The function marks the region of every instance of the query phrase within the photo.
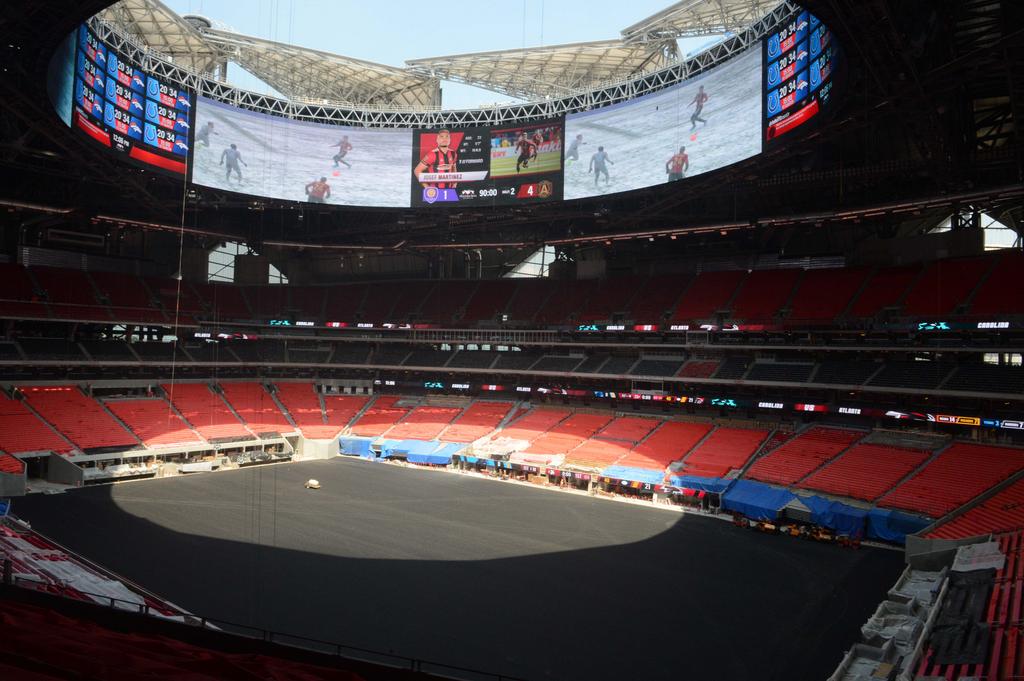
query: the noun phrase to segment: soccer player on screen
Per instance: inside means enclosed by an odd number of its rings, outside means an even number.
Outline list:
[[[709,97],[704,90],[704,86],[700,85],[697,93],[692,101],[691,100],[690,106],[695,105],[695,109],[690,118],[691,122],[691,131],[694,130],[698,121],[705,124],[708,123],[701,115],[704,104],[708,101]]]
[[[516,172],[520,173],[520,167],[528,168],[529,160],[536,156],[535,145],[527,138],[527,134],[524,130],[520,135],[515,144],[515,147],[519,154],[516,166]]]
[[[587,143],[583,141],[583,134],[577,134],[577,135],[568,148],[566,154],[566,165],[570,162],[579,160],[579,146]]]
[[[309,202],[316,203],[325,203],[326,199],[330,197],[331,193],[330,187],[327,182],[326,177],[322,177],[317,181],[309,182],[305,187],[305,193]]]
[[[210,121],[200,128],[196,135],[197,147],[198,149],[200,142],[203,146],[210,147],[210,134],[219,134],[214,132],[214,123]]]
[[[344,160],[345,155],[353,148],[352,144],[350,143],[347,134],[337,143],[329,146],[339,148],[338,154],[333,155],[334,167],[337,168],[340,162],[351,169],[351,164]]]
[[[423,182],[420,178],[423,173],[440,173],[455,172],[457,165],[457,151],[451,148],[451,137],[449,129],[440,129],[436,135],[436,145],[434,149],[423,155],[414,170],[414,174],[425,189],[431,187],[444,188],[455,187],[457,183],[445,182]]]
[[[534,134],[532,138],[533,148],[532,152],[531,159],[536,159],[539,149],[544,142],[544,138],[543,131],[538,129]]]
[[[599,146],[597,152],[592,155],[588,172],[595,172],[595,187],[598,187],[598,180],[603,172],[606,179],[606,186],[610,183],[610,178],[606,163],[615,164],[609,157],[603,146]]]
[[[232,169],[236,173],[240,182],[242,179],[242,174],[238,163],[247,166],[235,144],[232,143],[229,148],[225,149],[222,153],[220,165],[226,165],[226,181],[230,180]]]
[[[677,153],[672,156],[666,163],[666,170],[669,182],[682,179],[689,166],[688,160],[688,156],[685,151],[685,146],[682,146]]]

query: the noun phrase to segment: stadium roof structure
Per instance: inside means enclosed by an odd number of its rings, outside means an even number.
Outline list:
[[[122,0],[101,12],[99,18],[120,28],[125,34],[135,37],[150,49],[165,55],[184,68],[200,73],[214,73],[220,63],[220,56],[199,33],[194,25],[157,0]]]
[[[235,62],[291,100],[319,101],[324,103],[425,108],[440,106],[440,91],[438,79],[407,70],[312,49],[213,28],[200,28],[202,36],[228,60]],[[157,0],[136,0],[150,3]]]
[[[542,99],[563,96],[652,73],[680,61],[676,38],[736,33],[750,26],[782,4],[782,0],[683,0],[623,30],[619,39],[416,59],[406,61],[411,69],[425,75],[472,85],[521,99]]]
[[[538,99],[567,96],[580,91],[639,76],[662,69],[679,60],[678,48],[674,40],[634,45],[615,39],[609,40],[464,54],[412,60],[406,62],[413,71],[429,76],[464,83],[521,99]]]
[[[203,17],[182,17],[158,0],[122,0],[101,13],[99,18],[138,40],[148,48],[164,55],[180,66],[199,74],[208,74],[220,80],[225,79],[227,62],[235,62],[292,101],[422,109],[440,106],[439,81],[411,71],[313,49],[246,35],[215,27]]]
[[[784,0],[683,0],[623,30],[617,39],[407,60],[405,69],[238,33],[198,16],[180,16],[159,0],[123,0],[101,12],[98,18],[186,70],[225,82],[228,62],[236,63],[293,102],[423,110],[441,107],[440,79],[461,82],[515,98],[536,101],[560,97],[646,75],[680,62],[676,38],[734,33],[744,30],[782,4]]]
[[[681,38],[736,33],[762,18],[780,4],[780,0],[683,0],[622,30],[622,41],[628,44],[659,42]]]

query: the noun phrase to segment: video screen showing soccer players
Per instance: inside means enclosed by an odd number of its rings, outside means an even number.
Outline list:
[[[411,202],[413,206],[446,205],[458,202],[479,205],[508,205],[562,199],[561,161],[563,122],[559,119],[507,127],[443,128],[415,131]]]
[[[73,125],[99,143],[151,169],[165,171],[178,176],[185,176],[189,147],[188,140],[191,124],[192,95],[154,77],[99,40],[91,30],[83,24],[78,30],[75,60],[72,119]]]
[[[324,204],[379,207],[409,207],[407,159],[411,156],[412,136],[410,129],[365,128],[297,121],[246,110],[201,97],[197,100],[192,175],[194,184],[262,197]]]
[[[762,49],[758,45],[700,75],[659,92],[611,106],[567,116],[565,124],[564,184],[566,200],[627,191],[683,179],[730,165],[762,152]]]
[[[777,31],[765,38],[765,63],[764,74],[765,106],[764,133],[766,142],[772,141],[801,126],[816,116],[831,99],[835,69],[839,56],[838,47],[830,30],[818,18],[806,11],[801,11]]]

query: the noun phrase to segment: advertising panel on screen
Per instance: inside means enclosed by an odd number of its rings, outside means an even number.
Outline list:
[[[86,26],[82,25],[78,31],[75,59],[73,125],[97,142],[149,168],[184,176],[188,154],[192,100],[191,95],[145,72],[98,39]]]
[[[561,118],[537,122],[493,127],[419,129],[414,132],[413,140],[411,205],[416,206],[449,205],[456,202],[477,205],[510,205],[562,199],[562,142],[563,124]]]
[[[762,50],[756,46],[699,76],[659,92],[615,105],[567,116],[565,130],[565,199],[574,199],[631,190],[690,177],[726,166],[761,152],[761,94]]]
[[[245,110],[199,96],[197,103],[192,178],[194,184],[262,197],[316,203],[378,207],[408,207],[408,160],[411,154],[411,131],[407,129],[382,129],[355,127],[298,121]]]
[[[766,141],[771,141],[799,127],[814,118],[830,101],[838,50],[830,30],[808,11],[801,11],[765,40],[765,66],[764,71],[765,111],[764,132]]]

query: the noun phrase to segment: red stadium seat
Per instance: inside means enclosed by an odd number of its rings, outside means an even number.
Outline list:
[[[261,384],[252,382],[221,382],[220,385],[227,400],[253,433],[291,433],[295,429],[278,407],[270,393]]]
[[[334,438],[340,433],[344,426],[325,423],[323,410],[320,399],[311,383],[303,383],[281,382],[276,384],[277,397],[284,406],[304,436],[313,439],[323,439]]]
[[[46,452],[50,451],[65,454],[72,450],[73,446],[59,435],[49,426],[41,420],[18,400],[9,399],[6,395],[0,394],[0,450],[11,453]]]
[[[399,407],[396,403],[402,398],[395,396],[378,396],[371,405],[356,422],[352,424],[351,431],[354,435],[363,436],[379,436],[384,434],[411,411],[404,407]]]
[[[866,434],[860,431],[821,427],[812,427],[757,460],[746,473],[746,477],[760,481],[784,485],[793,485],[845,450]]]
[[[423,440],[432,440],[437,438],[441,432],[447,426],[462,412],[461,408],[429,406],[418,406],[406,415],[403,419],[387,432],[387,436],[391,439],[400,440],[408,439]]]
[[[702,477],[723,477],[733,470],[742,468],[758,449],[770,432],[762,429],[748,429],[725,427],[718,427],[702,442],[683,459],[678,474]]]
[[[802,274],[802,270],[792,269],[752,271],[744,281],[732,304],[731,318],[748,322],[771,322],[790,298],[796,284]]]
[[[106,406],[122,421],[126,424],[145,445],[151,447],[167,446],[200,442],[202,441],[192,430],[171,408],[170,404],[165,399],[155,398],[151,399],[111,400],[106,402]]]
[[[873,501],[892,489],[895,484],[920,465],[930,456],[930,452],[872,444],[857,444],[833,461],[806,478],[799,487],[869,501]]]
[[[956,443],[943,451],[920,471],[878,501],[879,506],[919,512],[935,518],[943,516],[1024,468],[1024,450],[962,443]]]
[[[44,387],[25,387],[21,388],[29,404],[45,419],[82,450],[107,447],[130,447],[138,444],[138,440],[119,423],[94,399],[85,395],[75,386],[48,386]]]
[[[660,470],[665,468],[671,463],[684,457],[713,427],[707,423],[692,423],[669,421],[662,424],[621,459],[618,463],[623,466]]]
[[[162,385],[163,389],[172,403],[186,420],[207,440],[222,439],[252,438],[253,434],[234,415],[220,396],[212,391],[209,386],[203,383],[179,383],[172,385]]]
[[[468,408],[441,434],[440,439],[447,442],[456,442],[465,443],[472,442],[493,432],[507,415],[512,407],[512,402],[503,402],[477,401]]]
[[[720,271],[716,272],[703,272],[697,276],[684,293],[672,315],[672,320],[678,322],[691,322],[709,319],[718,311],[724,309],[741,283],[747,276],[747,271]]]

